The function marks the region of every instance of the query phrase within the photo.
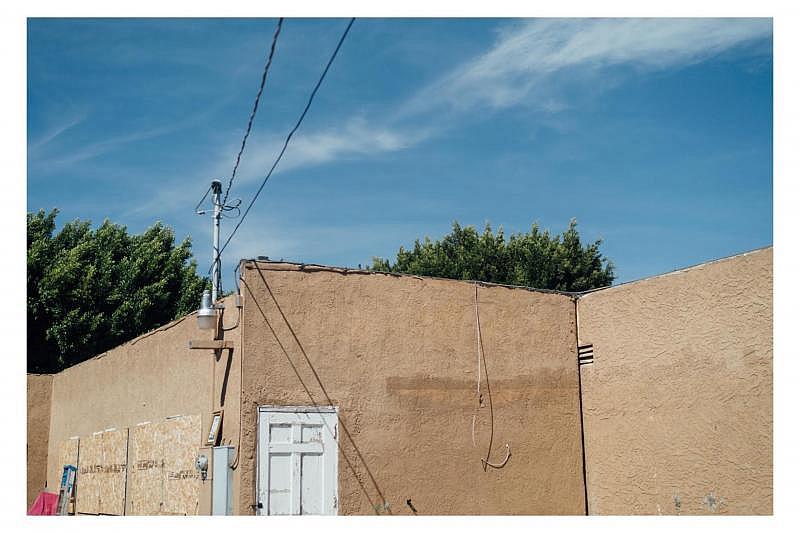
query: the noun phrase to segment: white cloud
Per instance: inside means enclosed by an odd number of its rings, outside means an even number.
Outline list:
[[[39,138],[31,142],[28,148],[28,153],[36,153],[65,132],[85,120],[88,114],[84,113],[75,113],[63,119],[58,123],[50,126]]]
[[[605,68],[626,65],[650,71],[684,66],[710,58],[736,46],[771,35],[772,24],[770,19],[538,19],[512,25],[501,32],[496,44],[485,53],[451,71],[413,98],[406,113],[446,108],[463,111],[479,106],[502,108],[518,104],[527,96],[553,82],[554,75],[569,69],[581,69],[600,76]]]
[[[449,113],[463,114],[479,108],[498,109],[518,105],[534,93],[537,109],[546,113],[557,113],[571,106],[559,96],[557,88],[565,81],[558,75],[569,69],[579,69],[582,82],[603,76],[608,68],[623,65],[651,71],[684,66],[710,58],[736,46],[769,36],[772,30],[770,19],[542,19],[513,23],[501,30],[495,44],[483,54],[457,67],[397,106],[397,112],[387,117],[361,118],[348,122],[344,127],[313,132],[298,132],[280,169],[285,170],[353,157],[372,156],[411,147],[443,131],[442,115]],[[273,139],[264,150],[255,150],[247,156],[258,161],[259,168],[268,168],[277,153],[279,139]]]
[[[415,145],[432,134],[432,128],[412,129],[385,125],[376,121],[370,122],[363,118],[356,118],[350,120],[338,128],[328,128],[306,132],[301,128],[294,136],[274,175],[294,169],[322,164],[337,160],[367,157],[401,150]],[[272,165],[285,141],[285,134],[270,133],[265,135],[255,134],[250,139],[235,180],[240,183],[259,182]],[[229,176],[232,162],[230,154],[236,152],[235,147],[231,145],[222,151],[214,166],[216,174],[223,176]]]
[[[412,147],[445,131],[459,118],[478,111],[488,111],[520,105],[534,106],[545,114],[557,114],[573,105],[559,93],[559,88],[578,76],[583,89],[597,91],[608,85],[610,67],[626,66],[649,72],[685,66],[705,60],[732,48],[772,35],[771,19],[538,19],[511,23],[499,30],[497,40],[486,52],[456,67],[396,106],[396,111],[386,116],[353,118],[341,127],[309,131],[302,128],[296,133],[276,173],[351,158],[372,157]],[[285,133],[254,134],[249,143],[237,179],[238,184],[259,182],[271,166],[284,141]],[[214,168],[212,175],[228,176],[238,146],[229,145],[204,169]],[[146,207],[150,210],[163,202],[157,202]]]

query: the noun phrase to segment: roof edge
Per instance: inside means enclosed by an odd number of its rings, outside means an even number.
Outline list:
[[[723,262],[772,249],[774,245],[770,244],[762,247],[699,263],[684,267],[679,268],[663,273],[624,282],[616,285],[612,285],[575,293],[574,293],[578,299],[584,296],[601,291],[605,291],[668,276],[679,274],[717,263]]]
[[[136,337],[116,345],[103,352],[98,353],[84,360],[47,375],[54,376],[71,369],[98,359],[104,358],[112,352],[122,347],[133,345],[146,338],[168,330],[178,325],[191,317],[196,315],[199,311],[195,310],[186,314],[156,328],[141,334]],[[221,298],[217,301],[223,301],[231,298],[232,294]]]
[[[523,290],[533,292],[566,296],[574,298],[581,294],[576,292],[554,290],[508,284],[497,283],[474,280],[466,280],[392,272],[323,265],[311,263],[305,263],[286,261],[276,261],[250,258],[240,260],[240,265],[247,263],[275,265],[289,265],[297,268],[283,270],[290,270],[308,272],[331,272],[345,275],[349,274],[362,275],[381,275],[395,277],[403,277],[419,279],[471,284],[481,286]]]

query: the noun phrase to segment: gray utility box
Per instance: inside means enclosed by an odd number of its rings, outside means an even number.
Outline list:
[[[232,515],[232,471],[231,466],[234,456],[234,446],[219,446],[212,448],[212,515]]]

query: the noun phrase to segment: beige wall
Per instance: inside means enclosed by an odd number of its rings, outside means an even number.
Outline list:
[[[203,436],[207,434],[211,412],[220,408],[224,383],[225,389],[222,443],[238,444],[239,417],[241,337],[240,328],[226,333],[226,340],[231,340],[235,347],[233,351],[223,350],[218,362],[212,350],[189,350],[189,339],[212,339],[213,332],[199,330],[193,314],[98,356],[53,375],[52,398],[49,438],[48,486],[58,487],[62,465],[58,464],[59,446],[65,440],[73,436],[85,438],[95,432],[110,428],[132,428],[143,422],[155,422],[174,415],[196,415],[201,417]],[[235,325],[237,312],[230,297],[226,302],[225,327]],[[238,488],[238,475],[234,474],[234,482]],[[207,502],[201,502],[201,509],[207,508]]]
[[[589,514],[772,514],[772,247],[715,262],[585,295],[578,300],[579,341],[594,344],[594,364],[581,366]]]
[[[27,509],[31,505],[39,492],[45,488],[46,480],[48,449],[48,440],[50,424],[50,415],[52,384],[52,375],[27,374]],[[51,492],[57,492],[59,485],[46,487]]]
[[[234,512],[252,515],[255,496],[257,406],[335,404],[340,408],[339,514],[409,513],[408,498],[420,514],[581,514],[585,512],[574,299],[561,294],[487,285],[479,287],[481,325],[494,417],[492,462],[501,462],[508,442],[512,455],[505,468],[484,470],[480,462],[489,444],[491,421],[486,375],[482,368],[483,408],[476,408],[477,355],[473,283],[275,263],[245,263],[243,289],[245,307],[240,325],[225,335],[235,346],[216,361],[211,350],[189,350],[189,339],[209,339],[212,333],[199,331],[193,315],[55,375],[28,377],[28,501],[43,486],[45,462],[49,489],[56,492],[60,478],[59,447],[64,440],[110,428],[126,428],[180,414],[200,416],[206,435],[211,411],[225,408],[222,444],[240,445],[239,421],[242,416],[241,446],[234,477]],[[590,514],[770,514],[772,508],[772,248],[584,295],[577,302],[579,344],[594,344],[595,363],[581,367],[588,503]],[[226,301],[225,327],[233,326],[238,314],[231,298]],[[209,509],[207,483],[200,512]]]
[[[473,447],[471,421],[476,410],[477,351],[473,284],[448,280],[336,271],[275,263],[259,263],[262,275],[249,262],[244,270],[244,364],[241,514],[253,514],[255,485],[257,405],[307,405],[328,403],[323,388],[340,411],[339,514],[371,514],[386,501],[392,514],[411,514],[408,498],[420,514],[584,514],[574,300],[563,295],[502,287],[479,288],[481,326],[494,413],[493,462],[503,461],[507,442],[512,454],[505,468],[484,470],[481,463],[490,439],[490,413],[484,375],[485,406],[478,411]],[[308,356],[310,365],[266,289],[265,279]]]

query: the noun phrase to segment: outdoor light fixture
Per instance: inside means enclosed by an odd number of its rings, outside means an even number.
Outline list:
[[[205,290],[202,296],[200,309],[198,311],[198,327],[202,330],[214,329],[217,324],[217,316],[216,311],[212,303],[211,290]]]
[[[241,316],[242,300],[241,295],[236,295],[235,303],[240,312],[235,325],[230,328],[224,328],[222,324],[222,318],[225,307],[222,303],[214,303],[211,290],[205,290],[202,296],[200,309],[197,312],[197,325],[199,330],[214,330],[214,340],[204,339],[193,339],[189,340],[189,349],[209,349],[217,352],[224,349],[233,350],[234,346],[232,341],[228,341],[223,338],[225,331],[229,331],[238,327]]]

